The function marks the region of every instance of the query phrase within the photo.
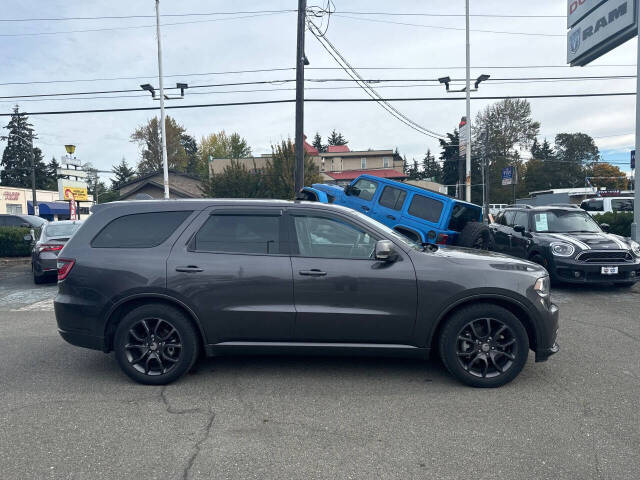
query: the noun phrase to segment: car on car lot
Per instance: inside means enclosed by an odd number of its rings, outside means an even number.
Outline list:
[[[48,221],[40,217],[31,215],[11,214],[0,214],[0,227],[21,227],[37,229],[41,228]]]
[[[558,308],[550,301],[548,273],[537,264],[489,252],[422,245],[351,209],[317,202],[200,199],[167,201],[117,202],[99,205],[65,246],[58,259],[58,293],[53,304],[60,334],[70,344],[112,352],[125,373],[137,382],[163,385],[180,377],[190,369],[200,352],[210,355],[249,353],[296,353],[402,355],[425,358],[437,351],[450,372],[459,380],[473,386],[496,387],[513,380],[523,368],[530,348],[541,362],[557,351]]]
[[[634,196],[628,196],[626,197],[604,197],[587,199],[581,202],[579,207],[593,215],[615,212],[634,212]]]
[[[370,217],[417,242],[443,245],[447,244],[473,248],[488,249],[490,240],[489,228],[482,222],[482,210],[480,206],[453,198],[447,195],[410,184],[365,174],[358,177],[346,187],[324,184],[314,184],[310,187],[304,187],[300,193],[301,199],[341,205],[351,208]]]
[[[587,213],[577,208],[551,206],[541,207],[519,206],[521,207],[504,209],[490,226],[493,236],[492,249],[498,252],[530,260],[543,266],[549,271],[552,280],[573,283],[613,283],[618,286],[627,287],[633,286],[640,277],[640,245],[633,240],[606,232],[607,224],[600,225]]]
[[[39,238],[35,239],[29,235],[28,241],[32,241],[33,245],[31,255],[31,260],[33,279],[34,283],[39,284],[44,282],[49,278],[55,278],[57,274],[57,258],[59,253],[66,243],[80,226],[83,221],[75,220],[49,222],[43,226]]]

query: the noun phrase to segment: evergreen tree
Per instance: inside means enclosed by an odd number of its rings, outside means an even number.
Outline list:
[[[57,182],[59,178],[63,178],[63,176],[58,175],[58,170],[61,166],[53,156],[51,160],[48,165],[47,163],[46,169],[47,181],[47,185],[46,189],[49,190],[54,190],[54,191],[58,189],[58,184]]]
[[[417,180],[421,179],[421,171],[420,173],[419,168],[418,161],[414,159],[411,165],[408,169],[406,174],[407,176],[407,180]]]
[[[318,151],[319,152],[326,152],[326,146],[322,144],[322,139],[319,133],[317,131],[316,133],[312,144]]]
[[[346,145],[349,143],[348,142],[341,133],[337,133],[335,129],[333,130],[332,130],[331,134],[328,139],[328,145],[334,146],[341,145]]]
[[[198,148],[197,141],[191,136],[187,134],[182,134],[180,142],[185,152],[187,158],[186,169],[186,173],[196,176],[200,175],[202,170],[199,165]]]
[[[439,140],[442,150],[439,157],[442,163],[441,183],[448,185],[448,192],[450,195],[455,193],[455,186],[458,181],[459,147],[459,132],[456,128],[452,133],[447,133],[447,140]]]
[[[32,186],[31,174],[32,170],[32,162],[35,170],[36,182],[36,188],[45,188],[47,184],[47,173],[41,150],[33,146],[33,142],[37,137],[34,132],[33,126],[28,121],[28,117],[19,112],[19,108],[16,104],[9,122],[4,128],[8,130],[8,134],[0,138],[7,141],[0,163],[1,170],[0,175],[0,185],[27,188]]]
[[[127,162],[125,158],[123,157],[120,163],[112,168],[112,171],[115,177],[112,182],[111,190],[118,190],[122,184],[127,182],[132,179],[135,175],[135,170],[129,167]]]
[[[442,170],[440,163],[435,159],[429,148],[426,154],[422,161],[422,168],[421,177],[424,179],[430,179],[435,182],[441,182]]]

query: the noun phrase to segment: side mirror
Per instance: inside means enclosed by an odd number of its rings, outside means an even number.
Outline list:
[[[606,223],[601,223],[600,226],[603,231],[608,233],[610,230],[610,225]]]
[[[349,184],[345,186],[344,191],[345,195],[350,196],[353,191],[353,186]]]
[[[396,259],[396,255],[393,242],[389,240],[378,240],[375,246],[375,259],[383,261],[392,261]]]
[[[30,234],[25,234],[23,238],[25,242],[29,242],[29,243],[33,241],[33,236]]]
[[[521,225],[515,225],[513,228],[515,232],[521,233],[521,234],[525,233],[525,227]]]
[[[20,227],[27,228],[31,228],[31,224],[25,222],[20,225]]]

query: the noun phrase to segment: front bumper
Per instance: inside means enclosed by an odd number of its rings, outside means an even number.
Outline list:
[[[541,362],[545,361],[551,356],[559,351],[559,346],[557,343],[557,334],[559,327],[559,309],[555,304],[551,303],[547,312],[545,321],[539,326],[538,343],[535,353],[535,362]]]
[[[578,261],[571,259],[563,259],[555,258],[553,264],[549,268],[552,278],[556,280],[568,283],[585,284],[594,284],[616,282],[630,282],[640,280],[640,263],[637,259],[633,262],[615,263],[590,263]],[[601,268],[606,266],[613,266],[618,267],[618,274],[612,275],[602,275]]]

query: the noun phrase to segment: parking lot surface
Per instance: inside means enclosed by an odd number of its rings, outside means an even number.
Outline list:
[[[166,388],[137,385],[122,374],[112,356],[67,345],[57,334],[52,305],[56,284],[34,286],[27,265],[12,265],[0,270],[0,477],[4,479],[47,478],[136,478],[155,479],[270,478],[599,479],[640,479],[640,285],[631,289],[562,287],[553,290],[553,299],[561,308],[560,352],[545,363],[533,364],[533,354],[521,375],[508,386],[493,390],[470,389],[455,382],[437,361],[355,358],[288,357],[232,357],[201,360],[195,372]]]

